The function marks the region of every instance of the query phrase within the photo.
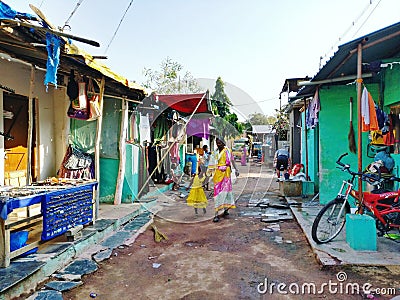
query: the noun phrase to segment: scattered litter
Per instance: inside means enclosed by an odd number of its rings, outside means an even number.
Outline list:
[[[142,244],[139,246],[142,248],[146,248],[146,245]]]
[[[114,256],[118,256],[118,255],[117,251],[115,254],[114,252]]]
[[[163,239],[168,240],[168,237],[164,234],[159,231],[158,230],[156,226],[154,225],[151,226],[154,231],[155,235],[154,236],[155,242],[161,242]]]
[[[159,256],[149,256],[148,258],[149,260],[157,258]]]
[[[267,228],[272,230],[275,231],[280,231],[280,225],[275,223],[273,224],[272,224],[268,226],[267,227]]]
[[[162,265],[159,263],[154,263],[152,264],[153,268],[157,269]]]
[[[178,196],[181,198],[183,198],[187,196],[183,193],[182,193]]]
[[[290,240],[289,240],[284,241],[288,244],[292,244],[294,242]]]
[[[125,247],[121,245],[122,246],[118,246],[118,249],[124,249]]]
[[[334,250],[338,252],[342,252],[340,253],[346,252],[346,250],[339,248],[332,248],[332,250]]]
[[[289,205],[287,204],[271,203],[270,205],[269,203],[269,207],[273,208],[282,209],[288,209],[289,207]]]
[[[128,256],[131,256],[132,254],[133,253],[129,253]]]
[[[274,241],[279,244],[282,244],[283,242],[283,238],[280,236],[275,236],[275,237]]]
[[[91,292],[89,296],[92,298],[96,298],[97,296],[97,294],[93,292]]]
[[[270,228],[266,227],[268,228],[263,228],[262,230],[267,232],[271,232],[275,231],[271,228]]]

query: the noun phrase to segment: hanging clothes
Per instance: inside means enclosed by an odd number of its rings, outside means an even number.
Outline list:
[[[312,129],[316,127],[319,121],[318,118],[318,114],[320,110],[319,90],[317,89],[315,92],[313,99],[311,100],[308,106],[307,111],[306,124],[308,129]]]
[[[388,118],[389,125],[389,129],[387,133],[388,134],[383,135],[383,140],[384,144],[388,146],[396,144],[395,143],[395,139],[393,129],[393,121],[394,115],[389,115]]]
[[[365,132],[379,130],[379,128],[377,116],[375,108],[375,104],[373,99],[371,95],[368,91],[366,87],[364,87],[362,94],[361,100],[361,104],[362,126],[362,132]]]
[[[60,45],[61,41],[60,38],[55,35],[51,34],[47,32],[46,35],[46,47],[48,55],[46,67],[46,73],[44,83],[46,87],[46,91],[47,90],[49,82],[50,83],[54,84],[56,88],[57,86],[57,71],[59,63],[60,49]]]
[[[209,132],[210,120],[209,118],[199,119],[192,118],[188,123],[186,128],[186,132],[188,136],[196,136],[200,138],[210,139],[209,138]]]
[[[140,144],[143,145],[145,141],[149,143],[151,142],[151,131],[149,119],[149,115],[148,114],[144,115],[146,116],[140,115],[140,123],[139,127],[140,137]]]

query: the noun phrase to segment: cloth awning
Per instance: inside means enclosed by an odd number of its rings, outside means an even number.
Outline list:
[[[182,94],[160,95],[154,95],[155,99],[162,102],[172,109],[175,110],[181,114],[186,115],[190,115],[195,111],[195,114],[200,113],[207,113],[212,115],[211,107],[208,92],[203,93],[193,94]],[[197,110],[194,109],[198,106]],[[199,104],[200,100],[202,102]]]

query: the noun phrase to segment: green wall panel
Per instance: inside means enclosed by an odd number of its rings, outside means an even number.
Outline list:
[[[319,184],[320,202],[324,204],[335,198],[343,179],[349,179],[348,174],[340,171],[337,167],[336,161],[341,154],[346,153],[350,154],[342,160],[344,162],[350,164],[353,170],[357,170],[358,166],[358,162],[357,155],[349,152],[348,144],[349,122],[349,99],[353,96],[353,126],[357,143],[358,130],[357,129],[357,93],[355,84],[349,86],[333,86],[321,89],[320,94],[321,110],[319,114],[319,126],[320,130],[319,135],[319,159],[319,170],[320,180]],[[362,152],[363,168],[373,160],[365,155],[368,142],[368,133],[362,133]],[[378,85],[368,85],[367,88],[374,99],[378,99],[379,92]]]
[[[397,103],[400,101],[400,90],[399,86],[400,78],[400,66],[397,62],[397,64],[393,64],[384,69],[384,87],[385,85],[384,94],[384,104],[385,106]]]
[[[119,167],[119,159],[104,158],[100,158],[100,203],[113,203],[114,199],[116,183]]]

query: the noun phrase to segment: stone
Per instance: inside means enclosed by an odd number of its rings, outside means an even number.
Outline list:
[[[74,288],[83,284],[83,282],[81,281],[77,282],[65,281],[52,281],[45,284],[45,287],[50,289],[62,292],[68,291]]]
[[[93,259],[98,263],[107,259],[111,257],[112,253],[112,251],[111,249],[107,249],[103,251],[101,251],[99,252],[94,255],[93,254]]]

